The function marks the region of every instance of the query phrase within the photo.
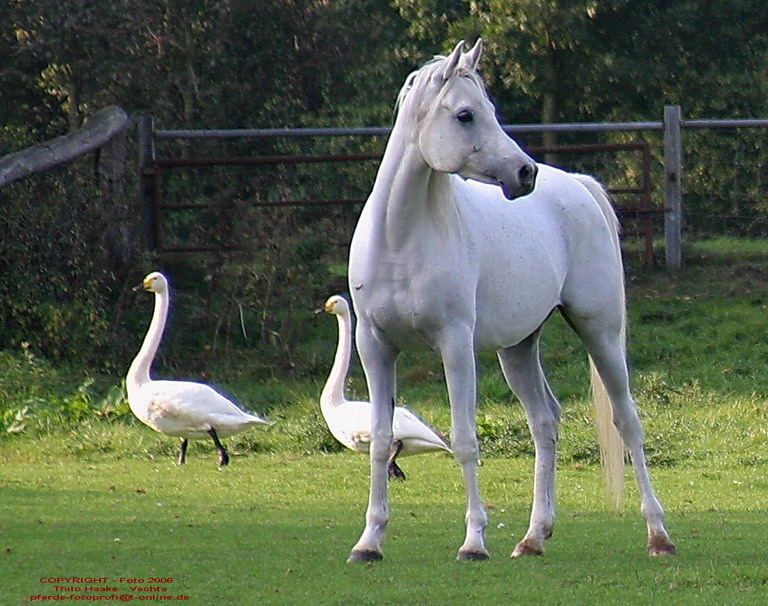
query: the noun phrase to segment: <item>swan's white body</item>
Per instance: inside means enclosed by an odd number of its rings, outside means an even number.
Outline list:
[[[216,436],[225,437],[239,433],[254,425],[269,423],[259,416],[245,412],[209,385],[189,381],[155,380],[150,379],[150,368],[162,338],[169,306],[169,291],[167,279],[160,272],[153,272],[144,279],[141,287],[155,294],[155,304],[153,317],[141,348],[130,367],[126,379],[129,406],[136,417],[148,426],[161,433],[182,438],[182,452],[179,462],[183,463],[187,439],[212,437],[221,456],[221,461],[224,465],[228,459]]]
[[[133,413],[143,422],[157,431],[170,436],[189,438],[207,438],[211,429],[215,429],[219,437],[227,437],[241,432],[254,425],[267,423],[264,419],[243,411],[224,396],[208,385],[185,381],[161,380],[152,380],[137,387],[132,391],[129,387],[129,404]]]
[[[324,309],[337,317],[339,331],[337,348],[332,369],[320,397],[321,411],[331,433],[338,441],[351,450],[365,453],[369,453],[371,434],[371,403],[366,401],[350,401],[345,399],[344,388],[350,361],[352,345],[352,330],[349,303],[342,297],[337,295],[327,299]],[[395,456],[405,456],[440,450],[451,452],[450,448],[437,433],[409,409],[399,406],[394,409],[393,431],[395,448],[391,461],[393,464]]]

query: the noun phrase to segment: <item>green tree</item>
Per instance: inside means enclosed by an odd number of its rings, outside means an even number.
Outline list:
[[[660,106],[666,104],[682,104],[687,115],[711,118],[763,115],[766,109],[766,88],[768,84],[768,5],[760,0],[711,0],[707,2],[688,0],[673,2],[658,0],[614,0],[601,4],[594,21],[595,34],[591,43],[600,60],[595,66],[596,82],[603,94],[604,100],[597,99],[596,107],[600,113],[612,117],[619,111],[640,117],[659,117]]]
[[[712,0],[707,2],[651,0],[393,0],[408,23],[410,34],[445,50],[462,37],[470,41],[479,34],[485,38],[487,51],[482,67],[507,121],[539,121],[544,122],[659,117],[661,105],[676,102],[708,116],[763,114],[765,107],[768,61],[768,4],[759,0]]]

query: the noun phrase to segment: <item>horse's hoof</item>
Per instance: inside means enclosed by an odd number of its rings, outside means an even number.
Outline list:
[[[677,554],[676,548],[672,543],[662,548],[658,547],[649,547],[648,551],[650,556],[654,557],[669,556],[673,556]]]
[[[380,551],[370,550],[353,550],[347,560],[348,563],[381,561],[383,559],[383,555]]]
[[[670,542],[663,543],[656,543],[648,545],[648,551],[649,555],[653,557],[666,556],[671,556],[676,555],[677,551],[675,545]]]
[[[463,551],[461,549],[458,553],[457,558],[458,561],[483,561],[488,560],[490,556],[486,551],[481,551],[473,550]]]
[[[527,556],[542,556],[544,552],[542,548],[531,544],[531,543],[526,540],[524,540],[517,544],[514,550],[511,555],[511,557],[515,558]]]
[[[648,551],[650,556],[659,556],[676,555],[676,547],[669,539],[666,533],[655,533],[649,536],[648,545]]]

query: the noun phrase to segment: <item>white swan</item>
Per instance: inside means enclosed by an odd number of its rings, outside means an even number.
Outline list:
[[[247,413],[207,384],[193,382],[169,380],[151,380],[149,371],[163,334],[169,306],[169,290],[167,278],[157,271],[147,275],[137,290],[142,288],[155,294],[155,305],[152,320],[140,350],[129,368],[126,379],[129,406],[137,418],[156,431],[181,438],[178,464],[185,464],[188,438],[212,438],[219,455],[219,465],[228,465],[229,457],[219,438],[236,434],[256,424],[270,424],[257,415]]]
[[[344,396],[344,386],[348,372],[352,346],[352,327],[350,306],[346,299],[339,295],[334,295],[325,302],[323,310],[337,316],[339,330],[338,343],[332,368],[320,397],[321,411],[331,433],[338,441],[351,450],[364,453],[369,452],[371,433],[371,403],[366,401],[347,401]],[[399,406],[394,408],[393,430],[394,434],[393,447],[389,462],[389,474],[390,478],[405,479],[405,475],[396,462],[396,456],[405,456],[432,451],[452,451],[440,435],[419,418],[409,409]]]

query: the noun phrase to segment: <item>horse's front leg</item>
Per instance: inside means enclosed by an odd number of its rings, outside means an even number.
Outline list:
[[[388,501],[388,470],[393,440],[393,422],[395,387],[395,368],[396,352],[361,324],[358,328],[357,335],[358,350],[366,377],[372,406],[371,426],[372,432],[370,451],[370,489],[365,528],[360,538],[352,550],[347,562],[364,562],[381,560],[383,556],[381,549],[381,544],[389,518]]]
[[[473,335],[469,327],[445,333],[439,345],[444,367],[450,402],[452,421],[451,446],[455,456],[461,467],[465,484],[467,504],[466,520],[466,538],[458,552],[457,559],[467,561],[488,560],[489,554],[484,545],[484,533],[487,522],[487,515],[479,493],[478,476],[479,449],[476,433],[476,368]]]

